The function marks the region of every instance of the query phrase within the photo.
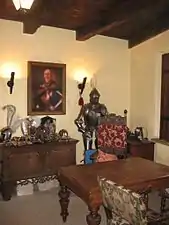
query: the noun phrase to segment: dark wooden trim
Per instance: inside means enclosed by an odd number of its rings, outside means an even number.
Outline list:
[[[169,97],[169,76],[168,72],[169,66],[168,67],[169,61],[169,54],[163,54],[162,57],[162,67],[161,74],[162,72],[161,81],[161,103],[160,120],[160,139],[168,142],[169,140],[169,111],[168,107]]]

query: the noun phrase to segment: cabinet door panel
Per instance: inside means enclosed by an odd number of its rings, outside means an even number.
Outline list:
[[[75,149],[67,148],[69,149],[65,149],[53,150],[49,152],[47,152],[46,161],[46,165],[45,165],[48,172],[53,171],[57,171],[58,168],[62,166],[66,166],[71,165],[76,163],[76,158]]]
[[[152,160],[153,162],[154,158],[154,143],[152,143],[144,144],[144,143],[136,145],[132,145],[132,144],[133,143],[129,144],[129,150],[132,156],[135,157],[139,157],[144,158],[150,160]]]
[[[20,178],[29,177],[33,175],[39,174],[42,170],[42,163],[38,152],[31,152],[29,153],[11,154],[8,156],[5,162],[4,169],[4,176],[10,178],[10,179],[15,178],[15,179]]]

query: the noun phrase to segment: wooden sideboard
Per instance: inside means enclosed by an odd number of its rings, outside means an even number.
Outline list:
[[[131,156],[144,158],[150,160],[154,161],[154,144],[156,143],[146,140],[147,141],[133,140],[129,140],[127,141],[128,147],[128,151]]]
[[[8,147],[1,145],[0,148],[1,173],[0,175],[1,181],[1,189],[2,195],[4,200],[10,200],[12,193],[17,180],[22,185],[30,183],[45,182],[46,180],[55,179],[57,178],[57,171],[60,166],[66,166],[76,164],[76,145],[79,140],[71,139],[68,141],[53,142],[42,144],[36,144],[17,147]]]

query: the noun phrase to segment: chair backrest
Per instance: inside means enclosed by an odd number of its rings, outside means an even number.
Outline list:
[[[101,150],[107,153],[110,153],[118,155],[122,155],[126,154],[127,150],[127,138],[128,130],[129,130],[127,126],[127,110],[124,111],[124,116],[117,115],[112,113],[104,117],[101,117],[99,120],[99,124],[97,130],[98,149],[99,148]]]
[[[100,188],[102,193],[103,203],[105,207],[112,211],[112,214],[114,214],[120,217],[128,222],[129,224],[134,225],[147,225],[146,208],[142,196],[130,190],[126,189],[122,186],[118,186],[117,184],[112,181],[108,180],[107,179],[98,177],[98,180]]]

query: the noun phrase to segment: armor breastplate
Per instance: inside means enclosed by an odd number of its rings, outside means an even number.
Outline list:
[[[85,108],[84,113],[84,118],[85,124],[89,130],[93,130],[97,128],[96,127],[98,126],[98,120],[101,115],[101,105],[99,105],[95,108],[94,109],[91,105],[87,105]]]

